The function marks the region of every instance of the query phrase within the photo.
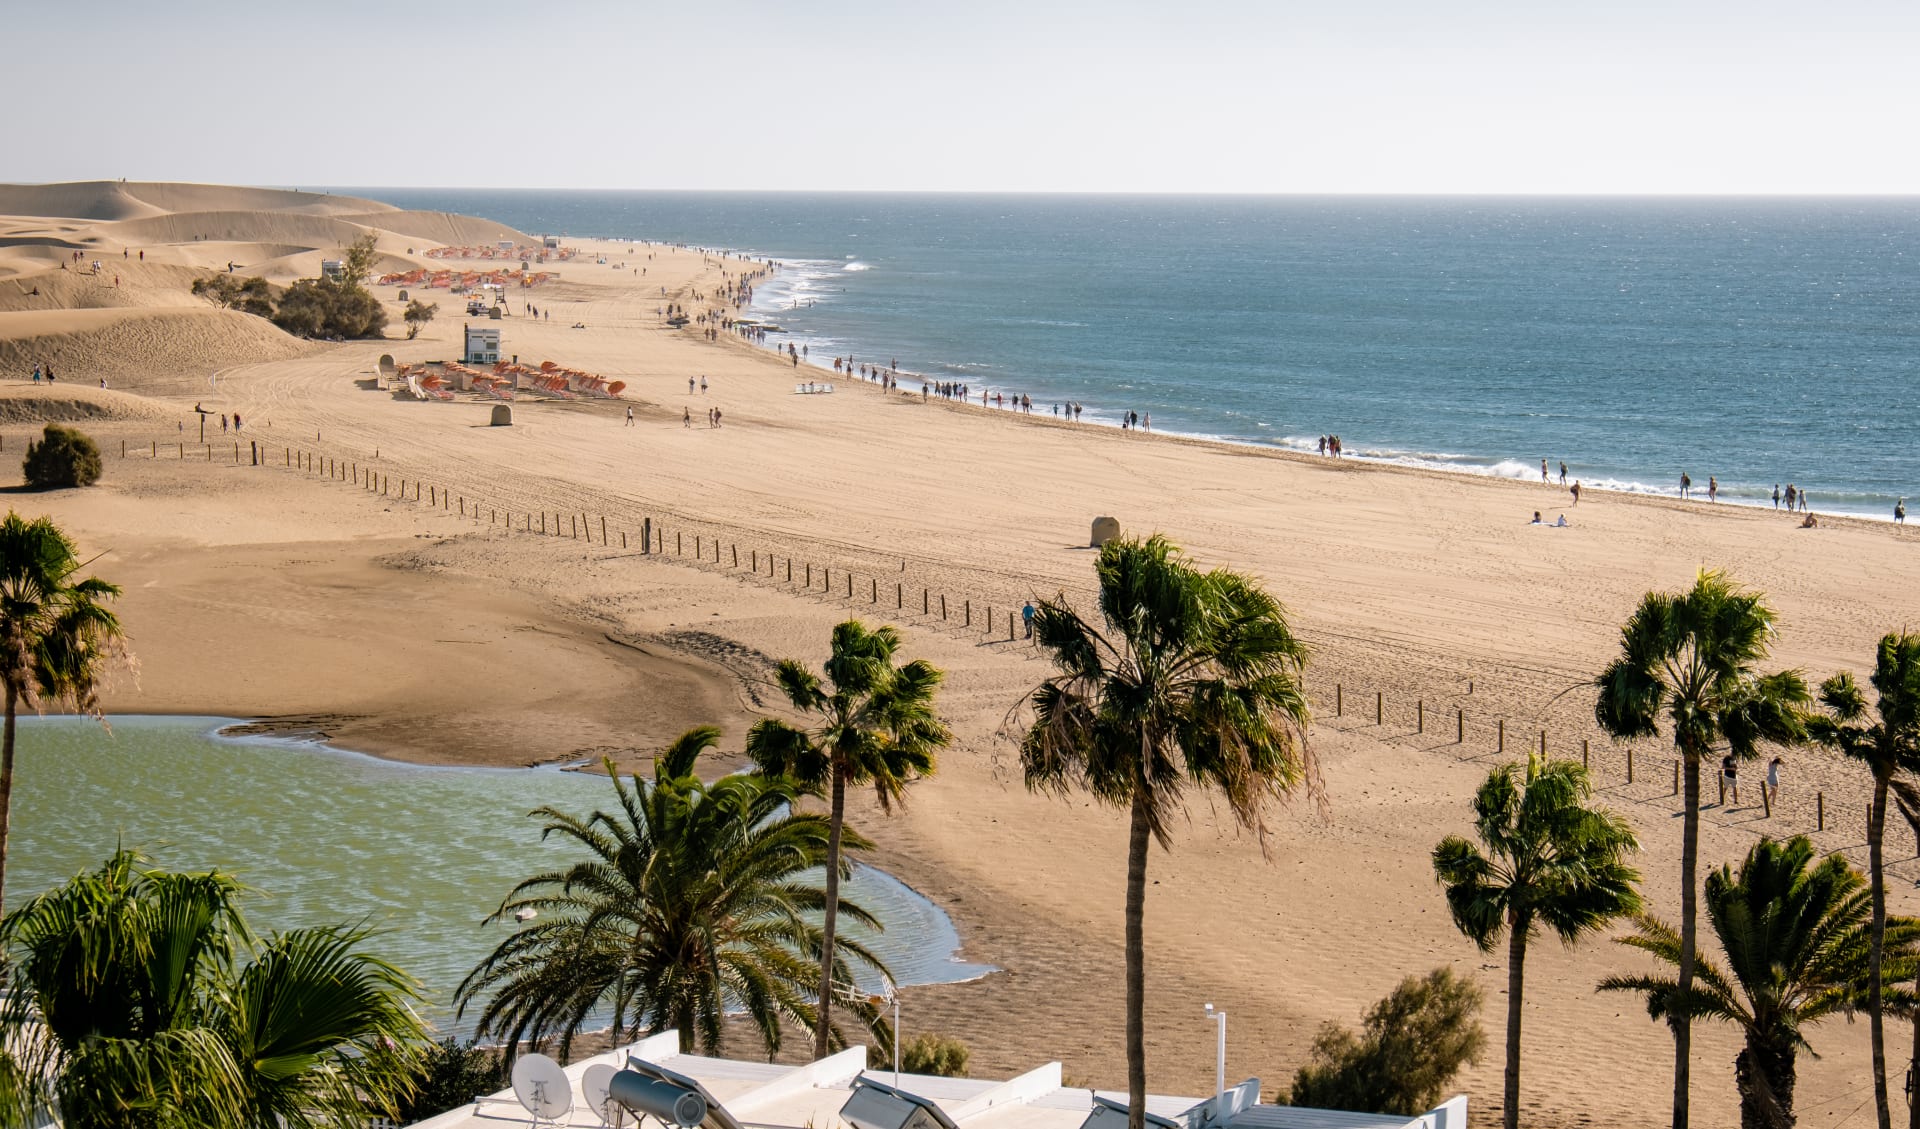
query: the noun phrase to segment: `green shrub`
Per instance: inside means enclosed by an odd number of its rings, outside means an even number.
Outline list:
[[[901,1046],[901,1070],[906,1073],[947,1077],[966,1078],[970,1053],[965,1044],[957,1039],[925,1032]]]
[[[1331,1023],[1322,1028],[1313,1045],[1308,1064],[1300,1068],[1282,1104],[1413,1117],[1437,1106],[1451,1078],[1467,1063],[1477,1062],[1487,1040],[1477,1020],[1483,997],[1478,985],[1441,967],[1422,977],[1409,976],[1367,1012],[1360,1034]]]
[[[496,1093],[509,1087],[509,1076],[502,1057],[496,1052],[448,1038],[426,1051],[414,1078],[415,1090],[411,1096],[401,1101],[397,1110],[399,1124],[411,1124],[460,1107],[480,1096]]]
[[[364,289],[328,279],[303,279],[292,284],[282,296],[272,319],[276,325],[295,335],[312,338],[350,339],[382,336],[387,320],[387,313],[375,297]]]
[[[224,307],[263,317],[271,317],[273,310],[271,288],[264,278],[255,276],[242,279],[230,274],[222,274],[195,280],[190,287],[193,294],[206,297]]]
[[[31,486],[41,489],[89,486],[98,481],[102,473],[102,460],[98,447],[90,437],[75,429],[51,423],[45,426],[42,440],[30,441],[23,466],[26,481]]]

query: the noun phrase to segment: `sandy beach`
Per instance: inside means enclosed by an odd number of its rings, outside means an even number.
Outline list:
[[[1587,682],[1615,651],[1619,626],[1641,594],[1717,567],[1766,592],[1781,616],[1775,661],[1818,679],[1844,667],[1864,673],[1881,633],[1910,624],[1918,530],[1826,517],[1814,530],[1776,512],[1588,491],[1576,508],[1562,487],[1347,462],[1088,426],[951,403],[795,366],[734,336],[666,326],[667,303],[695,310],[752,264],[695,250],[583,241],[552,283],[511,294],[501,351],[625,381],[623,401],[518,399],[512,428],[492,428],[480,399],[419,403],[379,379],[377,363],[457,359],[464,301],[438,290],[439,315],[416,340],[402,340],[396,287],[375,288],[392,315],[388,341],[317,345],[189,295],[190,282],[228,264],[279,283],[310,276],[361,230],[378,233],[381,272],[450,265],[428,248],[530,238],[486,220],[408,212],[343,197],[202,186],[93,185],[0,188],[0,457],[15,458],[43,419],[80,419],[108,456],[104,481],[93,490],[14,495],[11,507],[57,518],[126,592],[121,609],[141,666],[108,696],[109,711],[255,716],[384,756],[442,763],[519,764],[608,755],[635,766],[688,725],[718,722],[734,754],[751,719],[779,709],[766,677],[775,658],[820,659],[831,625],[851,615],[900,625],[909,652],[949,672],[941,702],[956,742],[902,813],[885,819],[862,799],[854,815],[889,868],[951,913],[970,957],[1005,970],[975,983],[909,991],[906,1024],[964,1037],[982,1075],[1058,1058],[1077,1083],[1121,1086],[1122,815],[1027,793],[1004,731],[1011,710],[1048,669],[1006,620],[1027,597],[1090,591],[1089,522],[1110,514],[1130,533],[1164,532],[1202,562],[1252,572],[1285,601],[1315,653],[1309,676],[1328,802],[1282,810],[1271,859],[1198,796],[1171,852],[1152,856],[1148,910],[1150,1085],[1161,1092],[1202,1092],[1212,1084],[1210,1000],[1232,1013],[1229,1074],[1285,1085],[1323,1021],[1351,1024],[1403,976],[1449,964],[1483,983],[1490,1035],[1504,1016],[1504,968],[1453,930],[1427,860],[1435,841],[1467,827],[1467,800],[1490,766],[1537,748],[1590,760],[1603,793],[1640,831],[1646,895],[1657,914],[1677,915],[1679,822],[1670,747],[1614,747],[1593,727]],[[1543,938],[1529,956],[1524,1122],[1544,1126],[1654,1124],[1670,1107],[1671,1040],[1630,997],[1597,997],[1594,982],[1644,963],[1602,939],[1569,951]],[[1735,861],[1760,834],[1808,833],[1864,865],[1865,774],[1818,751],[1794,750],[1770,817],[1753,794],[1702,811],[1702,863]],[[1820,1059],[1802,1056],[1798,1103],[1803,1124],[1838,1124],[1869,1099],[1866,1025],[1834,1021],[1809,1033]],[[1735,1121],[1731,1032],[1696,1026],[1694,1103],[1700,1125]],[[1889,827],[1891,910],[1920,913],[1920,863],[1904,830]],[[1501,1064],[1497,1048],[1463,1077],[1479,1122],[1497,1122]],[[246,421],[201,443],[195,405]],[[1889,1024],[1894,1090],[1909,1047],[1905,1024]],[[1528,525],[1533,511],[1569,515],[1568,529]],[[28,384],[33,364],[52,361],[58,385]],[[663,534],[662,553],[639,550],[646,521]],[[833,395],[795,395],[796,382],[827,379]]]

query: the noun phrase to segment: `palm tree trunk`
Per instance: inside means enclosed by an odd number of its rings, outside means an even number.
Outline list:
[[[1681,908],[1681,944],[1678,966],[1678,988],[1682,996],[1691,991],[1695,962],[1697,927],[1697,869],[1700,792],[1700,751],[1686,748],[1682,753],[1685,764]],[[1674,1088],[1672,1129],[1688,1129],[1690,1062],[1690,1018],[1682,1013],[1671,1020],[1675,1046]]]
[[[1740,1096],[1742,1129],[1793,1129],[1795,1121],[1792,1111],[1796,1081],[1795,1051],[1790,1044],[1783,1046],[1771,1045],[1749,1030],[1743,1051],[1736,1058],[1736,1086]]]
[[[4,728],[0,735],[0,912],[4,912],[5,877],[10,830],[10,807],[15,769],[17,690],[10,682],[5,689]]]
[[[1531,923],[1509,914],[1509,973],[1503,1120],[1503,1129],[1518,1129],[1518,1114],[1521,1068],[1522,1003],[1524,990],[1524,965],[1527,934]]]
[[[1885,899],[1883,857],[1884,821],[1889,775],[1876,770],[1874,777],[1874,790],[1869,823],[1869,870],[1872,912],[1868,999],[1874,1093],[1879,1129],[1892,1129],[1886,1078],[1886,1063],[1882,1007],[1882,977],[1885,923]]]
[[[1147,859],[1151,828],[1144,788],[1137,784],[1132,804],[1128,859],[1125,918],[1126,1039],[1129,1103],[1128,1129],[1145,1129],[1146,1071],[1144,1037],[1144,952],[1143,925]]]
[[[830,1052],[830,1010],[834,987],[833,979],[835,938],[837,920],[845,794],[845,778],[843,770],[837,764],[832,771],[830,825],[826,868],[824,917],[822,929],[821,970],[813,1057],[817,1060],[827,1057]]]
[[[1913,1023],[1914,1031],[1908,1078],[1910,1082],[1920,1081],[1920,1009],[1915,1009]],[[1908,1091],[1909,1113],[1909,1129],[1920,1129],[1920,1096]],[[1916,974],[1915,983],[1916,996],[1920,998],[1920,974]]]

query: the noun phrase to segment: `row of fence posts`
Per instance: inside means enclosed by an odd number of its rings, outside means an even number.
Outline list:
[[[1625,751],[1625,783],[1631,786],[1636,780],[1635,749],[1630,746]],[[1816,830],[1824,832],[1826,823],[1824,791],[1816,791]],[[1682,783],[1682,761],[1676,757],[1672,762],[1672,795],[1680,796]],[[1760,785],[1760,794],[1765,818],[1772,818],[1772,793],[1763,778]],[[1465,745],[1465,713],[1463,708],[1456,708],[1456,744]],[[1375,691],[1374,722],[1376,726],[1384,724],[1384,691]],[[1424,734],[1426,712],[1424,699],[1417,699],[1415,734]],[[1504,719],[1496,721],[1496,754],[1505,754],[1505,723]],[[1335,683],[1335,717],[1344,717],[1344,685]],[[1583,768],[1591,770],[1590,739],[1581,739],[1581,760]],[[1547,733],[1543,727],[1538,734],[1538,752],[1543,758],[1548,754]],[[1725,802],[1726,778],[1722,775],[1719,780],[1721,804]],[[1916,856],[1920,858],[1920,828],[1915,828]],[[1867,807],[1867,822],[1870,830],[1872,817],[1871,803]]]
[[[368,490],[392,497],[392,477],[349,461],[287,448],[282,455],[285,465],[330,478],[356,482]],[[536,515],[523,512],[523,530],[558,536],[564,527],[575,540],[585,534],[590,544],[593,514],[569,514],[563,528],[560,513],[554,511],[550,530],[546,510]],[[469,510],[468,499],[441,487],[413,480],[412,500],[424,500],[431,506],[478,519],[482,510],[477,500]],[[723,542],[717,537],[693,534],[693,558],[703,562],[722,563]],[[665,554],[665,530],[648,517],[642,519],[641,552]],[[1018,613],[1005,611],[1007,642],[1018,639]],[[843,597],[854,599],[855,575],[851,570],[842,569]],[[822,593],[833,594],[832,566],[820,566]],[[808,591],[814,588],[814,563],[802,561],[802,583]],[[935,594],[923,586],[921,615],[932,617]],[[974,612],[970,598],[962,603],[962,627],[973,628]],[[610,545],[611,535],[605,515],[597,516],[602,545]],[[880,604],[878,577],[869,577],[869,605]],[[676,530],[674,556],[686,556],[686,533]],[[905,611],[905,583],[895,583],[895,609]],[[941,621],[950,621],[948,599],[944,592],[937,597]],[[724,544],[732,568],[740,565],[737,542]],[[778,560],[773,552],[764,553],[767,577],[773,578]],[[758,576],[763,553],[750,548],[749,567]],[[993,608],[986,604],[982,621],[991,635],[993,626]],[[790,556],[784,560],[786,582],[792,583],[795,563]],[[499,510],[487,508],[488,524],[500,523]],[[401,478],[397,496],[406,499],[408,480]],[[629,548],[629,533],[620,530],[621,548]],[[511,510],[504,521],[511,530]]]

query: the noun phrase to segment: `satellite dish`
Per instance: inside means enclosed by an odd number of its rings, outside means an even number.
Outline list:
[[[613,1078],[618,1072],[617,1068],[609,1064],[597,1063],[587,1068],[582,1078],[582,1092],[587,1106],[610,1129],[617,1129],[623,1122],[624,1107],[610,1099],[609,1090]]]
[[[517,1098],[537,1123],[542,1120],[559,1122],[572,1109],[573,1093],[570,1081],[558,1063],[546,1056],[537,1053],[524,1055],[516,1059],[512,1071],[512,1086]]]

